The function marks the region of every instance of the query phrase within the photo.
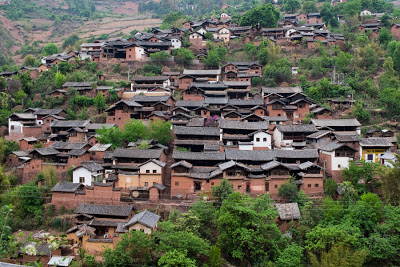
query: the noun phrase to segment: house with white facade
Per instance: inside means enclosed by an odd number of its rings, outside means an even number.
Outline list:
[[[79,183],[83,184],[87,186],[91,186],[95,182],[103,182],[104,174],[104,169],[100,164],[93,162],[89,162],[87,163],[80,165],[82,166],[76,167],[73,171],[73,183]]]

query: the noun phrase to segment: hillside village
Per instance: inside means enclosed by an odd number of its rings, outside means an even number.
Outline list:
[[[380,127],[366,127],[354,112],[357,101],[352,93],[344,93],[338,97],[323,96],[325,100],[314,99],[315,94],[301,84],[300,58],[308,53],[315,53],[321,49],[347,49],[345,34],[330,31],[319,13],[314,13],[282,14],[276,28],[267,28],[260,25],[239,26],[227,12],[214,19],[184,21],[181,26],[167,29],[153,28],[147,32],[136,32],[132,37],[81,43],[79,51],[71,50],[41,57],[39,66],[22,66],[19,71],[1,71],[0,75],[10,86],[19,74],[28,76],[33,82],[54,71],[56,78],[68,65],[76,65],[78,71],[94,65],[93,79],[74,81],[62,79],[59,87],[45,94],[55,103],[46,107],[24,107],[23,102],[7,116],[7,127],[3,128],[4,142],[18,144],[17,148],[4,154],[4,173],[17,178],[16,186],[31,185],[49,189],[44,205],[52,206],[55,211],[68,210],[70,227],[59,236],[48,236],[44,229],[22,245],[23,249],[8,258],[9,263],[22,264],[39,262],[44,266],[69,266],[82,259],[81,249],[98,261],[106,259],[103,251],[117,250],[124,235],[133,231],[150,235],[160,232],[160,225],[178,211],[191,214],[191,207],[203,202],[209,205],[225,201],[226,196],[217,192],[227,187],[245,196],[248,202],[261,200],[266,195],[273,201],[274,223],[281,234],[292,233],[302,216],[309,216],[301,199],[320,204],[328,197],[350,200],[349,172],[355,168],[374,166],[388,170],[398,168],[398,124],[394,119]],[[272,84],[264,83],[267,65],[259,60],[244,60],[207,63],[213,53],[222,47],[228,52],[246,49],[246,45],[278,47],[282,52],[298,56],[289,69],[293,84],[277,79]],[[359,15],[358,32],[373,40],[379,38],[383,13],[373,13],[365,9]],[[372,185],[381,178],[376,171],[357,177],[353,187],[373,188],[371,192],[380,196],[386,193]],[[84,101],[91,101],[98,111],[92,118],[77,118],[78,110],[67,110],[73,99],[75,107],[87,106]],[[112,66],[127,70],[128,79],[122,83],[108,83],[110,73],[102,70]],[[393,23],[389,31],[394,38],[400,40],[400,24]],[[349,86],[335,74],[329,82],[332,86]],[[159,73],[146,73],[143,69],[148,64],[159,65]],[[192,56],[181,56],[189,50]],[[344,17],[337,16],[339,24]]]

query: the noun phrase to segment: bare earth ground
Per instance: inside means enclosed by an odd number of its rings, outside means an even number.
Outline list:
[[[138,4],[130,1],[122,2],[114,2],[110,3],[109,0],[98,0],[97,4],[99,11],[108,11],[112,10],[113,15],[105,18],[87,21],[80,24],[76,23],[69,23],[63,30],[64,34],[61,36],[52,36],[53,31],[59,29],[54,29],[53,21],[39,18],[35,19],[15,21],[11,21],[4,17],[0,11],[0,22],[5,28],[9,30],[15,42],[10,49],[13,54],[18,50],[26,43],[30,44],[35,41],[43,41],[43,43],[53,42],[61,46],[63,39],[75,33],[82,38],[87,38],[91,35],[97,36],[103,34],[109,34],[111,38],[116,38],[120,33],[127,34],[134,30],[142,31],[150,27],[160,26],[162,22],[160,19],[151,19],[151,14],[138,14]],[[66,8],[64,0],[55,0],[52,5],[56,6],[60,5]],[[14,56],[15,63],[22,63],[22,56]],[[45,30],[40,30],[39,27],[47,24],[48,28]],[[38,28],[35,30],[29,30],[34,24]],[[38,4],[46,4],[42,0],[38,0]]]

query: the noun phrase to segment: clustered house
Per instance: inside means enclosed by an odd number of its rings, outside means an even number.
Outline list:
[[[65,233],[69,242],[95,256],[106,248],[114,248],[121,235],[130,231],[142,231],[147,234],[156,231],[160,216],[152,212],[165,204],[192,203],[201,196],[211,195],[212,188],[225,179],[232,184],[235,191],[255,197],[267,193],[278,202],[285,201],[279,195],[279,189],[284,183],[292,182],[310,198],[322,198],[324,193],[324,179],[332,178],[339,183],[343,182],[342,171],[351,161],[360,160],[377,163],[390,167],[396,159],[397,139],[393,130],[370,129],[362,136],[361,125],[357,119],[337,118],[336,109],[346,110],[354,104],[354,99],[331,98],[323,107],[304,93],[302,87],[285,84],[273,87],[257,85],[263,75],[263,63],[256,61],[231,61],[218,68],[208,68],[200,60],[207,55],[207,42],[227,46],[233,45],[233,40],[242,40],[241,44],[252,42],[257,45],[266,40],[280,46],[287,51],[311,51],[323,46],[344,46],[344,35],[329,32],[319,13],[285,14],[275,29],[258,26],[236,26],[229,14],[224,13],[217,19],[185,21],[181,28],[162,29],[153,28],[148,32],[138,32],[128,39],[121,38],[82,44],[80,52],[72,51],[43,57],[38,68],[23,67],[19,72],[1,72],[0,76],[8,79],[19,73],[28,72],[32,78],[65,62],[77,62],[82,65],[87,61],[117,64],[129,67],[128,85],[123,88],[108,85],[103,75],[99,73],[97,81],[66,82],[49,95],[67,104],[69,91],[76,91],[79,96],[92,98],[100,94],[108,100],[102,119],[70,120],[66,110],[31,108],[13,113],[8,118],[8,140],[17,141],[19,148],[8,154],[5,160],[7,167],[13,167],[21,185],[34,181],[40,172],[53,169],[58,183],[52,188],[51,204],[57,208],[75,209],[74,226]],[[166,145],[155,138],[148,140],[125,140],[117,147],[101,138],[101,129],[122,130],[132,120],[140,120],[146,126],[159,122],[170,122],[171,143]],[[151,54],[162,52],[169,56],[159,74],[152,76],[141,75],[137,68],[152,61]],[[293,203],[278,203],[281,231],[290,227],[289,221],[300,219],[299,207]],[[188,43],[195,57],[192,62],[177,68],[173,51],[182,47]],[[361,23],[358,30],[377,35],[381,29],[380,23]],[[400,38],[400,24],[393,24],[391,30],[393,37]],[[36,249],[50,256],[47,244],[37,244]],[[298,67],[293,66],[293,75],[297,75]],[[363,13],[379,18],[377,14]],[[332,4],[343,1],[332,0]]]

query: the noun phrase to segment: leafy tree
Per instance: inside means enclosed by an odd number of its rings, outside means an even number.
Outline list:
[[[42,50],[42,55],[45,56],[49,56],[54,54],[58,54],[59,52],[59,50],[57,46],[53,43],[48,43],[50,44],[45,45]]]
[[[336,59],[336,66],[338,67],[338,71],[341,72],[347,72],[349,69],[350,64],[351,60],[353,57],[351,54],[346,52],[340,51]]]
[[[128,123],[124,125],[123,138],[126,143],[138,141],[136,140],[140,139],[147,139],[148,135],[148,130],[141,120],[139,120],[131,119]]]
[[[3,163],[6,156],[13,151],[15,151],[19,150],[19,146],[17,142],[15,141],[4,140],[6,139],[2,137],[0,137],[0,166],[2,162]]]
[[[171,125],[170,121],[166,122],[162,120],[158,120],[154,121],[151,121],[149,126],[150,134],[150,138],[157,140],[160,144],[165,145],[170,145],[173,140],[173,138],[171,134]]]
[[[331,6],[330,3],[324,3],[324,4],[320,12],[321,18],[322,16],[323,21],[325,21],[327,25],[331,25],[330,26],[335,28],[338,27],[339,23],[338,22],[334,11],[333,11]]]
[[[213,34],[210,32],[206,32],[204,35],[205,39],[208,40],[212,40],[213,38]]]
[[[298,193],[298,189],[297,185],[292,182],[289,181],[281,185],[278,189],[278,196],[282,197],[288,200],[289,201],[291,201],[296,198],[296,197]]]
[[[304,249],[300,246],[294,243],[285,248],[279,256],[275,264],[276,267],[293,267],[302,266],[303,264],[304,259],[303,252]]]
[[[278,214],[268,194],[263,195],[256,198],[252,198],[247,195],[242,195],[238,192],[230,194],[224,201],[219,212],[218,225],[218,238],[217,245],[222,248],[224,252],[233,258],[240,260],[242,264],[248,263],[252,265],[260,264],[265,264],[269,261],[273,261],[277,259],[284,244],[281,233],[274,221]]]
[[[158,264],[159,266],[172,267],[196,267],[196,261],[191,259],[187,257],[186,253],[181,251],[176,250],[172,250],[167,252],[159,259]]]
[[[94,104],[97,109],[98,109],[99,113],[100,113],[106,108],[106,104],[103,94],[100,92],[98,92],[98,93],[94,100]]]
[[[221,249],[216,246],[212,246],[214,247],[211,247],[209,252],[208,254],[209,260],[207,264],[207,266],[212,267],[222,267],[224,262],[222,258],[221,257]]]
[[[380,173],[380,178],[382,182],[382,189],[384,198],[387,204],[388,203],[389,203],[393,205],[400,205],[400,156],[396,154],[396,160],[393,164],[393,168],[389,168],[384,170]]]
[[[386,28],[382,28],[379,32],[378,39],[381,45],[383,45],[384,48],[386,48],[387,44],[391,41],[392,37],[391,32]]]
[[[222,203],[228,196],[234,192],[233,187],[233,185],[226,179],[222,179],[219,185],[218,186],[214,186],[211,188],[213,197],[216,198],[215,202],[218,208]]]
[[[336,244],[327,252],[323,252],[319,261],[317,256],[311,253],[309,254],[311,262],[313,267],[333,267],[337,266],[350,267],[359,267],[363,266],[365,260],[368,254],[367,250],[356,251],[348,246]]]
[[[175,58],[175,61],[179,64],[187,65],[191,63],[191,61],[195,59],[195,57],[192,51],[186,48],[181,47],[181,48],[173,50],[172,53]]]
[[[272,28],[277,27],[277,23],[279,18],[279,13],[274,7],[271,3],[269,3],[252,9],[248,11],[241,17],[239,22],[240,26],[254,26],[259,24],[263,27],[268,28]]]
[[[152,237],[145,233],[140,231],[129,231],[131,232],[121,235],[121,239],[116,245],[115,249],[106,248],[102,255],[104,260],[103,265],[107,267],[108,266],[120,266],[139,265],[141,266],[154,263],[153,251],[154,245]]]
[[[34,66],[35,64],[36,59],[35,57],[31,55],[26,55],[28,56],[25,56],[23,64],[25,66]]]
[[[377,188],[381,185],[379,181],[376,177],[377,172],[379,169],[379,164],[362,161],[360,162],[353,161],[349,161],[349,167],[342,170],[342,175],[345,181],[350,181],[355,188],[361,193],[370,192]],[[361,184],[358,182],[362,180],[364,182]]]
[[[76,34],[74,34],[70,36],[65,39],[62,45],[63,50],[64,49],[70,46],[74,46],[79,40],[80,39],[78,35]]]
[[[360,0],[352,0],[354,1],[350,1],[344,4],[343,11],[343,13],[348,15],[350,16],[354,16],[359,14],[360,13],[362,9]]]
[[[369,122],[371,116],[370,113],[366,110],[365,109],[362,102],[360,101],[356,101],[355,103],[355,107],[354,114],[359,121],[363,123],[365,123]]]
[[[336,181],[331,178],[329,178],[324,181],[324,187],[325,195],[328,196],[332,197],[336,194],[338,185],[337,185]]]
[[[18,214],[21,218],[32,217],[41,213],[43,209],[42,205],[43,201],[42,195],[37,185],[31,182],[21,186],[17,192],[17,196],[19,200],[18,207]]]
[[[114,149],[117,147],[122,147],[123,143],[123,134],[121,130],[117,127],[112,127],[108,129],[103,126],[103,128],[101,129],[97,129],[96,132],[98,135],[97,139],[98,139],[101,144],[112,144],[111,148]]]
[[[66,81],[66,79],[64,75],[60,73],[57,73],[55,76],[54,84],[56,88],[62,88],[63,85]]]
[[[301,5],[299,1],[297,0],[288,0],[285,2],[284,9],[286,12],[290,12],[292,14],[296,12],[297,10],[301,8]]]
[[[381,201],[377,195],[372,193],[364,193],[360,198],[360,199],[357,204],[363,209],[364,209],[364,214],[375,223],[378,224],[383,218],[383,205]]]
[[[200,228],[203,226],[200,224],[200,220],[193,212],[189,211],[188,213],[182,213],[176,221],[176,229],[179,231],[183,231],[192,233],[196,235],[199,235]]]
[[[218,67],[221,63],[221,59],[220,59],[217,51],[213,50],[212,50],[208,52],[207,58],[204,59],[204,63],[208,66],[213,67]]]
[[[316,6],[315,2],[311,1],[307,1],[303,2],[303,10],[306,14],[311,13],[318,12],[318,10]]]
[[[198,228],[199,236],[207,240],[216,241],[216,234],[212,234],[214,233],[217,226],[217,216],[216,211],[218,210],[214,207],[212,202],[205,201],[203,200],[199,200],[191,206],[190,210],[199,220],[202,227]]]
[[[158,52],[150,54],[151,59],[156,62],[162,62],[166,60],[170,57],[170,53],[169,55],[168,53],[164,51],[159,51],[161,52]]]

